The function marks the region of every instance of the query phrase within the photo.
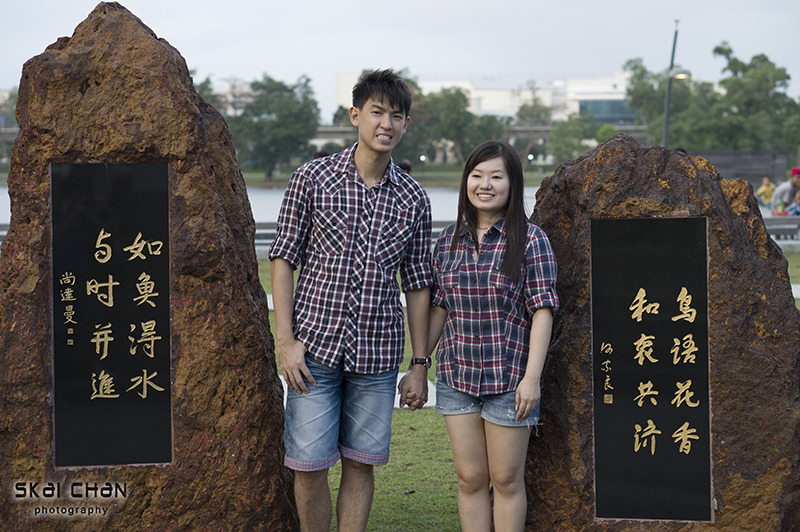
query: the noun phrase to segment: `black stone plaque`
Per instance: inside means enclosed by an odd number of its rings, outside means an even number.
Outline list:
[[[707,291],[706,218],[663,218],[655,219],[592,219],[591,240],[595,473],[596,518],[707,521],[712,519]]]
[[[63,467],[166,463],[172,460],[168,175],[168,164],[89,164],[55,163],[51,165],[52,245],[52,282],[55,466]]]

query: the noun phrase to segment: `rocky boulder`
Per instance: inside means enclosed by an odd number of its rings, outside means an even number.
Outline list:
[[[724,179],[708,161],[672,150],[639,145],[633,138],[617,135],[576,160],[562,164],[540,187],[532,221],[546,230],[559,263],[558,290],[562,305],[555,318],[553,339],[543,381],[543,430],[530,443],[526,478],[529,500],[528,530],[590,531],[677,530],[783,531],[800,530],[800,322],[789,282],[786,258],[766,230],[751,186],[745,181]],[[713,523],[597,519],[594,515],[594,489],[590,219],[594,218],[675,217],[698,216],[708,217],[708,319],[712,441]]]
[[[10,490],[18,483],[38,483],[37,495],[45,484],[60,485],[61,495],[44,501],[6,495],[0,509],[2,528],[10,530],[298,530],[290,499],[292,476],[283,466],[283,407],[268,321],[267,299],[259,281],[254,245],[254,221],[231,138],[223,118],[196,93],[185,62],[179,52],[118,3],[101,3],[76,29],[72,37],[60,39],[24,65],[16,115],[21,129],[14,145],[8,183],[12,209],[11,227],[0,254],[0,410],[0,484]],[[161,466],[55,469],[53,457],[52,405],[50,226],[49,162],[167,163],[169,167],[173,462]],[[75,482],[101,485],[108,481],[127,484],[125,497],[76,501],[65,491]],[[68,517],[64,512],[36,517],[35,505],[73,507],[90,503],[102,509],[102,515]]]

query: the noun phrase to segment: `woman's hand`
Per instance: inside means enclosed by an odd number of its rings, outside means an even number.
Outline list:
[[[521,422],[528,418],[534,411],[539,403],[541,398],[541,388],[539,379],[526,377],[522,379],[516,391],[516,408],[517,410],[516,421]]]

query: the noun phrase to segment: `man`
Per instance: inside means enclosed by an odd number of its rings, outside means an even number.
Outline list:
[[[286,449],[285,464],[295,471],[295,499],[303,532],[329,531],[332,507],[327,478],[328,469],[342,458],[342,476],[337,502],[337,516],[339,531],[365,531],[374,489],[373,466],[387,464],[397,372],[403,357],[405,329],[397,277],[398,270],[405,295],[413,355],[412,366],[400,387],[402,403],[418,407],[427,399],[427,369],[431,361],[426,356],[431,277],[430,260],[431,215],[429,198],[421,186],[393,163],[390,154],[408,128],[411,96],[406,84],[391,69],[363,75],[354,88],[350,119],[358,131],[358,142],[340,153],[306,163],[290,179],[280,211],[276,236],[270,249],[277,352],[288,389],[284,440]],[[293,287],[294,269],[301,264],[296,291]]]
[[[800,191],[800,167],[796,167],[791,170],[789,180],[778,185],[772,195],[772,206],[774,214],[783,215],[784,207],[790,204],[798,191]]]

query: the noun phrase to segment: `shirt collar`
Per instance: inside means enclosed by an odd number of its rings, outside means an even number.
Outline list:
[[[503,217],[490,227],[489,230],[496,230],[505,236],[506,232],[505,221],[504,217]],[[469,230],[465,220],[464,223],[461,227],[461,235],[468,234]]]
[[[355,180],[357,173],[354,156],[358,143],[358,141],[339,154],[334,163],[332,169],[333,171],[328,174],[320,181],[320,185],[326,189],[330,194],[334,194],[344,183],[345,179]],[[384,176],[390,182],[394,185],[399,185],[400,179],[396,167],[390,157],[390,162]]]

